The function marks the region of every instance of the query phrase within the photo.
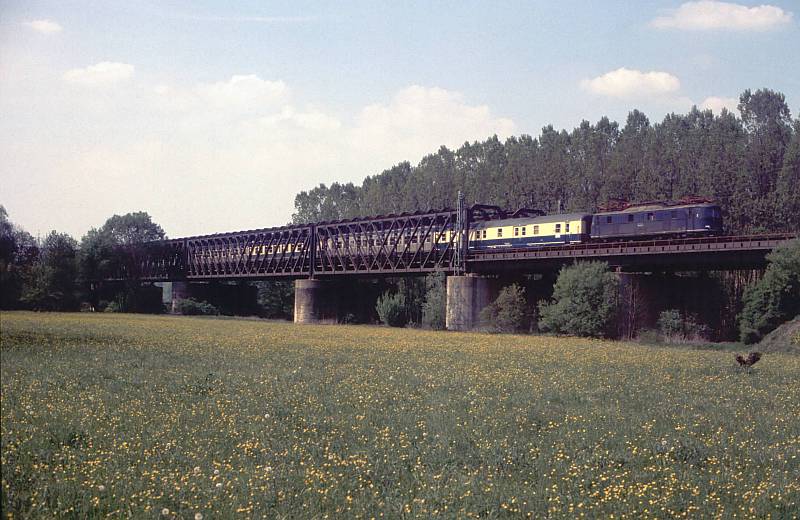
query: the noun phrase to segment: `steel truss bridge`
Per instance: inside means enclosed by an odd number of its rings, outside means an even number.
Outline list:
[[[621,270],[715,270],[759,268],[765,266],[765,255],[781,243],[798,235],[790,234],[596,242],[531,249],[503,249],[471,251],[466,248],[470,221],[530,215],[531,210],[521,210],[511,215],[496,207],[479,205],[462,211],[448,209],[215,234],[145,243],[128,249],[127,261],[120,264],[109,280],[136,279],[147,281],[208,280],[247,280],[365,275],[400,275],[441,271],[451,274],[467,272],[492,273],[554,269],[577,260],[602,260]]]

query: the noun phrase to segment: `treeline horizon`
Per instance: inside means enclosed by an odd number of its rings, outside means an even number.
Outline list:
[[[740,117],[724,109],[718,114],[694,107],[686,114],[668,113],[660,123],[652,124],[643,111],[631,110],[623,127],[604,116],[595,125],[585,120],[570,132],[545,125],[538,137],[527,135],[513,136],[502,141],[495,135],[483,141],[467,142],[454,151],[444,146],[424,157],[416,166],[405,160],[378,174],[366,177],[361,185],[336,182],[300,192],[295,198],[292,222],[296,224],[454,207],[459,190],[464,193],[468,205],[478,203],[495,205],[508,209],[533,208],[556,214],[559,210],[593,212],[612,199],[632,201],[677,200],[687,196],[709,197],[721,205],[726,233],[738,234],[800,230],[800,118],[793,119],[784,94],[763,88],[754,92],[748,89],[739,98]]]

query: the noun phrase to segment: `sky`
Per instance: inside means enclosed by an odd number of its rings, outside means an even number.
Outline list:
[[[278,2],[259,1],[191,2],[156,0],[98,2],[6,0],[0,4],[0,201],[15,224],[40,237],[54,229],[79,238],[114,214],[145,210],[173,237],[283,225],[290,221],[295,194],[323,183],[360,181],[406,159],[414,164],[443,145],[455,148],[467,141],[524,134],[538,136],[545,125],[571,130],[584,119],[594,122],[605,115],[623,125],[628,112],[637,107],[655,123],[671,112],[684,113],[693,107],[736,110],[738,95],[746,89],[769,88],[784,93],[795,118],[800,110],[800,0],[763,0],[744,2],[650,0],[628,1]]]

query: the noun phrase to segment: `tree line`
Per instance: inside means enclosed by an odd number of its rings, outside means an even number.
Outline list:
[[[295,196],[294,224],[454,206],[458,191],[464,192],[468,203],[494,204],[509,209],[531,207],[553,213],[561,210],[593,212],[613,198],[631,201],[674,200],[691,195],[712,198],[721,205],[727,233],[737,234],[800,230],[800,119],[793,119],[784,95],[768,89],[742,92],[738,107],[741,117],[723,109],[720,115],[694,107],[686,114],[668,114],[661,122],[653,124],[639,109],[630,112],[623,127],[605,117],[594,124],[584,121],[570,132],[546,126],[539,137],[523,135],[501,140],[494,136],[481,142],[465,143],[455,151],[443,146],[414,165],[405,161],[375,175],[367,177],[359,187],[351,183],[323,184]]]
[[[5,208],[0,206],[0,309],[22,308],[51,311],[76,311],[82,306],[90,308],[107,307],[118,310],[147,312],[157,310],[160,303],[153,294],[147,298],[147,288],[143,288],[135,279],[120,284],[98,288],[93,282],[111,276],[120,264],[127,261],[125,247],[132,244],[167,238],[164,231],[145,211],[112,216],[99,228],[92,228],[79,242],[67,234],[52,231],[42,239],[37,239],[11,221]]]

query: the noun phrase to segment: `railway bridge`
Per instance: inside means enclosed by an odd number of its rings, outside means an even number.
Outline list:
[[[795,234],[784,234],[596,242],[528,249],[501,248],[476,251],[468,247],[469,225],[475,221],[524,216],[528,210],[520,210],[512,214],[494,206],[478,205],[471,208],[447,209],[204,235],[140,244],[128,250],[127,258],[107,280],[130,279],[153,282],[172,282],[172,301],[188,296],[190,283],[217,280],[295,280],[295,323],[331,322],[336,320],[337,304],[329,281],[346,277],[378,277],[416,275],[434,272],[447,273],[447,329],[466,330],[477,324],[478,314],[493,298],[496,277],[509,274],[553,272],[562,266],[579,260],[604,260],[624,278],[635,273],[756,269],[764,268],[766,254],[782,242],[795,238]]]

